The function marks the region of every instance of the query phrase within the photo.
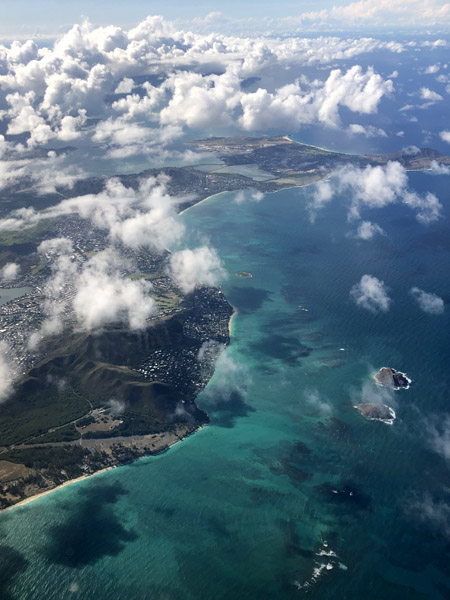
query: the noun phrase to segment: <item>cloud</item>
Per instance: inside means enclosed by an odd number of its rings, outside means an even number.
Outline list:
[[[147,319],[157,313],[157,304],[149,294],[152,288],[151,284],[144,280],[132,280],[123,275],[129,267],[128,262],[110,247],[87,260],[74,250],[71,240],[64,238],[55,238],[41,243],[37,250],[49,261],[52,273],[44,287],[44,310],[46,317],[39,330],[30,335],[29,347],[34,349],[44,337],[61,332],[66,321],[75,318],[79,328],[91,331],[108,324],[122,323],[133,330],[141,329],[147,326]]]
[[[23,188],[32,188],[39,195],[55,192],[59,188],[65,187],[71,189],[77,181],[87,176],[82,169],[73,164],[68,163],[65,154],[56,155],[56,153],[51,151],[43,158],[37,158],[23,151],[16,144],[15,154],[2,161],[0,153],[0,190],[19,186]]]
[[[75,25],[52,45],[39,47],[33,42],[13,42],[10,47],[0,45],[0,118],[17,151],[23,152],[74,141],[83,149],[95,145],[102,157],[119,160],[139,154],[159,159],[182,154],[173,144],[189,128],[194,129],[233,125],[245,131],[256,131],[270,127],[296,129],[312,123],[321,123],[331,127],[340,127],[340,111],[345,110],[374,115],[382,98],[393,91],[392,81],[384,79],[371,68],[364,70],[359,64],[347,69],[326,68],[323,82],[296,76],[300,65],[333,65],[379,49],[397,53],[404,51],[403,44],[373,38],[299,37],[295,31],[292,38],[286,38],[286,21],[278,22],[285,37],[267,36],[267,22],[262,26],[263,37],[213,34],[210,29],[218,23],[231,23],[222,15],[213,12],[211,17],[189,23],[207,29],[206,35],[182,29],[180,22],[170,23],[159,17],[149,17],[130,30],[114,26],[95,27],[86,20]],[[72,185],[79,175],[68,162],[62,170],[56,159],[52,162],[45,160],[50,171],[48,175],[32,163],[24,162],[0,166],[0,186],[27,179],[41,191],[52,191],[63,185]],[[283,75],[276,86],[264,87],[263,78],[257,91],[246,92],[241,85],[248,77],[257,76],[265,69],[275,69]],[[0,135],[0,158],[3,139]]]
[[[359,124],[349,124],[348,130],[351,135],[362,135],[368,138],[377,137],[387,137],[386,132],[382,129],[369,125],[365,127]]]
[[[362,276],[360,282],[352,287],[350,294],[357,306],[361,307],[374,313],[381,312],[387,312],[390,306],[391,300],[388,295],[384,282],[373,276],[367,274]]]
[[[414,192],[406,191],[403,196],[404,203],[417,211],[416,218],[420,223],[427,225],[440,219],[442,214],[442,205],[434,194],[427,192],[424,197]]]
[[[449,175],[450,173],[450,167],[446,165],[441,164],[436,161],[432,161],[430,165],[430,169],[429,170],[432,174],[443,175]]]
[[[436,64],[431,65],[426,68],[425,67],[424,74],[433,74],[437,73],[440,69],[440,63],[436,63]]]
[[[433,102],[439,101],[443,100],[443,98],[440,94],[425,87],[420,88],[420,98],[424,100],[427,100]]]
[[[330,417],[333,412],[333,408],[331,404],[327,401],[322,399],[318,391],[316,390],[309,390],[304,393],[304,398],[307,405],[317,414],[322,417]]]
[[[435,294],[426,292],[417,287],[413,287],[410,291],[411,295],[415,298],[418,303],[420,308],[426,313],[435,315],[444,313],[444,300]]]
[[[3,402],[9,398],[13,390],[14,371],[13,366],[10,360],[11,350],[6,342],[0,340],[0,403]]]
[[[92,257],[82,269],[76,283],[76,293],[73,300],[73,307],[78,321],[84,329],[91,330],[96,329],[106,324],[121,322],[126,324],[131,330],[135,330],[144,328],[149,317],[157,313],[157,304],[149,295],[152,287],[148,281],[123,278],[120,273],[123,262],[113,250],[106,250]]]
[[[31,334],[29,341],[29,349],[35,349],[43,338],[62,332],[64,317],[68,310],[68,298],[72,295],[78,271],[72,241],[67,238],[55,238],[43,241],[38,247],[37,251],[46,258],[50,265],[51,275],[46,281],[43,288],[44,296],[43,310],[46,316],[39,329]]]
[[[121,80],[114,91],[115,94],[130,94],[135,86],[134,81],[132,78],[126,77],[125,78]]]
[[[217,359],[225,349],[225,346],[214,340],[208,340],[203,343],[198,352],[197,359],[200,363],[206,363],[215,362]]]
[[[233,198],[233,202],[236,204],[242,204],[247,201],[254,202],[259,202],[263,199],[265,195],[263,192],[256,190],[250,188],[246,190],[239,190]]]
[[[203,393],[202,398],[208,406],[214,406],[233,401],[238,396],[241,402],[246,393],[251,381],[251,377],[246,366],[234,359],[232,352],[229,347],[220,353],[215,365],[215,370],[213,380]]]
[[[409,190],[407,171],[400,163],[392,161],[383,166],[367,166],[363,168],[347,166],[335,171],[326,182],[320,182],[313,187],[312,199],[308,205],[308,209],[312,215],[339,194],[345,195],[349,199],[348,217],[352,219],[361,217],[361,210],[365,208],[372,209],[384,207],[394,203],[402,202],[417,212],[416,217],[418,221],[424,224],[428,224],[439,219],[442,211],[442,206],[436,196],[431,193],[420,195]]]
[[[393,92],[392,80],[385,80],[370,67],[364,72],[361,66],[355,65],[344,73],[339,69],[332,70],[324,83],[318,83],[314,86],[301,87],[300,81],[282,87],[272,94],[261,87],[255,92],[240,96],[240,103],[244,114],[238,119],[241,126],[246,131],[286,127],[298,129],[302,125],[317,121],[331,127],[338,127],[340,124],[339,107],[363,114],[372,114],[377,112],[378,105],[382,97]]]
[[[384,28],[391,27],[394,22],[397,27],[424,26],[440,26],[450,23],[450,4],[437,0],[397,0],[393,3],[389,0],[358,0],[345,6],[336,5],[329,9],[324,9],[316,11],[302,13],[298,18],[303,27],[316,27],[353,29],[358,27],[365,28]]]
[[[427,443],[430,448],[446,460],[450,460],[450,415],[432,415],[424,421],[425,432],[427,436]]]
[[[440,132],[440,134],[439,134],[441,138],[444,142],[450,143],[450,131],[445,130],[445,131]]]
[[[383,229],[378,225],[369,221],[364,221],[360,223],[355,234],[356,238],[364,240],[368,240],[372,239],[375,235],[380,234],[378,235],[383,235],[384,233]]]
[[[377,385],[372,379],[364,382],[360,389],[355,388],[351,390],[351,399],[353,405],[370,403],[387,405],[394,408],[398,405],[395,399],[395,391],[387,387]]]
[[[124,402],[122,400],[114,399],[116,398],[111,398],[108,402],[107,404],[109,408],[110,413],[115,416],[120,415],[124,412],[126,407]]]
[[[417,494],[412,495],[405,503],[405,511],[415,520],[424,523],[440,536],[450,538],[450,505],[448,498],[440,500],[436,499],[428,492],[419,495]]]
[[[0,278],[4,281],[11,281],[17,279],[20,272],[20,266],[16,263],[8,262],[10,263],[6,263],[0,271]]]
[[[169,261],[168,274],[181,289],[186,293],[193,291],[195,287],[202,284],[212,286],[218,285],[227,275],[220,259],[215,250],[206,246],[202,246],[194,249],[186,249],[175,252],[171,255]]]
[[[98,194],[90,194],[64,200],[56,205],[38,212],[32,208],[23,208],[12,212],[9,217],[0,220],[0,231],[10,231],[34,226],[44,219],[76,214],[82,218],[90,220],[94,226],[107,231],[111,240],[133,248],[145,246],[161,251],[180,240],[184,235],[185,227],[177,213],[177,206],[184,198],[171,198],[167,192],[168,179],[164,174],[156,177],[143,177],[137,189],[127,188],[116,177],[108,180],[103,191]]]
[[[321,180],[313,186],[312,196],[312,200],[308,203],[307,208],[310,214],[310,218],[311,222],[314,222],[318,211],[319,211],[334,198],[335,194],[332,184],[329,180]]]

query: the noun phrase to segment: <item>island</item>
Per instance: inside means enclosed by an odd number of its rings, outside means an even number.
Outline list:
[[[392,424],[396,417],[395,411],[393,409],[386,405],[378,403],[362,403],[354,406],[366,419],[377,421],[381,421],[387,424]]]
[[[402,389],[409,389],[411,384],[411,380],[407,377],[405,373],[400,372],[390,367],[382,367],[373,377],[377,384],[397,390]]]

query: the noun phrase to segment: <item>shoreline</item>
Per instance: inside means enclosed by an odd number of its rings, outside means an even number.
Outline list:
[[[227,193],[231,190],[223,190],[221,191],[211,195],[204,198],[187,207],[180,212],[179,211],[178,215],[182,215],[183,214],[192,208],[201,204],[212,198],[220,195],[224,193]]]
[[[35,494],[21,500],[3,509],[0,509],[0,514],[26,505],[38,499],[48,495],[70,485],[89,479],[98,475],[119,467],[125,466],[131,463],[124,463],[105,467],[92,473],[79,476],[73,479],[70,479],[61,484],[54,487]],[[171,440],[166,444],[162,446],[155,452],[135,458],[132,462],[145,458],[156,457],[167,452],[168,449],[183,441],[208,425],[206,424],[200,424],[195,430],[186,432],[187,433],[181,437],[176,433],[176,439]],[[228,322],[228,330],[230,338],[232,334],[232,325],[234,317],[238,314],[238,310],[233,306],[233,311]]]
[[[234,318],[238,313],[238,309],[234,307],[233,308],[233,312],[231,316],[230,317],[228,324],[228,330],[230,338],[231,338],[232,332],[232,327]]]
[[[22,507],[40,498],[50,494],[70,485],[89,479],[98,475],[117,468],[122,467],[144,458],[156,457],[167,452],[168,449],[184,440],[208,425],[204,424],[201,424],[193,431],[189,432],[184,436],[171,441],[166,445],[159,448],[157,452],[141,456],[136,458],[130,462],[121,464],[113,465],[106,467],[92,473],[80,476],[76,478],[65,481],[65,482],[50,489],[39,492],[5,508],[0,510],[0,517],[1,514],[19,507]]]
[[[94,473],[90,474],[83,475],[74,479],[68,480],[61,484],[53,488],[49,489],[28,497],[12,505],[7,507],[0,511],[0,513],[3,513],[25,505],[30,503],[39,498],[43,497],[63,488],[75,483],[82,481],[99,474],[110,470],[117,467],[113,466],[109,466],[111,467],[106,467]]]
[[[306,144],[302,142],[299,142],[293,139],[288,135],[286,135],[282,137],[292,143],[297,144],[304,146],[308,146],[317,149],[322,150],[322,151],[334,154],[345,154],[350,156],[354,156],[354,155],[348,152],[342,152],[337,150],[333,150],[328,148],[320,147],[316,145],[310,144]]]

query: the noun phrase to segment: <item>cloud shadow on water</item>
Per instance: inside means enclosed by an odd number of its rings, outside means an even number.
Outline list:
[[[271,301],[270,297],[270,293],[268,290],[251,287],[239,287],[235,286],[228,292],[227,296],[232,304],[237,307],[241,313],[253,312],[261,308],[261,307],[265,301]]]
[[[211,420],[214,425],[226,428],[232,428],[238,418],[246,417],[251,413],[255,412],[255,409],[246,403],[241,393],[237,391],[232,391],[227,399],[220,399],[216,401],[213,407],[207,408],[208,412],[212,418]]]
[[[261,339],[248,345],[251,349],[251,355],[257,354],[262,357],[281,360],[285,363],[293,366],[298,365],[301,358],[309,356],[311,352],[310,348],[304,345],[299,341],[298,337],[272,333],[272,335],[265,336]]]
[[[13,582],[28,566],[28,562],[22,554],[10,546],[2,545],[4,546],[0,546],[0,598],[3,600],[13,600],[14,597],[10,590]]]
[[[118,482],[106,485],[92,485],[80,494],[78,500],[64,507],[68,514],[67,519],[60,524],[53,527],[49,533],[49,541],[46,551],[48,559],[57,564],[75,568],[95,563],[104,556],[116,556],[122,551],[127,543],[136,540],[138,536],[134,531],[126,529],[112,507],[126,491]]]

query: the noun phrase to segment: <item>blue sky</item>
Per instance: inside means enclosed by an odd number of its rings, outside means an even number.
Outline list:
[[[232,34],[273,33],[282,34],[294,31],[298,34],[308,30],[321,32],[345,30],[350,31],[372,31],[397,28],[415,28],[418,32],[430,27],[436,30],[450,30],[450,2],[443,0],[311,0],[283,0],[276,2],[272,0],[229,0],[222,2],[207,0],[195,0],[191,2],[183,0],[96,0],[79,0],[72,2],[61,0],[0,0],[2,11],[0,25],[0,38],[24,37],[34,35],[46,36],[64,33],[74,24],[86,17],[95,25],[119,25],[126,28],[135,25],[149,15],[161,15],[167,19],[178,21],[180,27],[204,32],[214,31]],[[201,20],[212,14],[207,21]]]
[[[86,16],[92,21],[99,24],[110,23],[120,25],[129,25],[141,20],[150,14],[159,14],[169,19],[203,17],[214,11],[219,11],[228,17],[241,18],[256,16],[280,17],[333,6],[336,2],[325,0],[314,1],[308,0],[297,2],[288,1],[275,3],[270,0],[229,0],[225,3],[211,0],[197,0],[190,2],[179,0],[114,0],[77,0],[73,2],[67,2],[63,0],[4,0],[0,2],[2,6],[1,28],[4,32],[6,28],[16,31],[36,27],[42,32],[79,21],[82,16]]]

